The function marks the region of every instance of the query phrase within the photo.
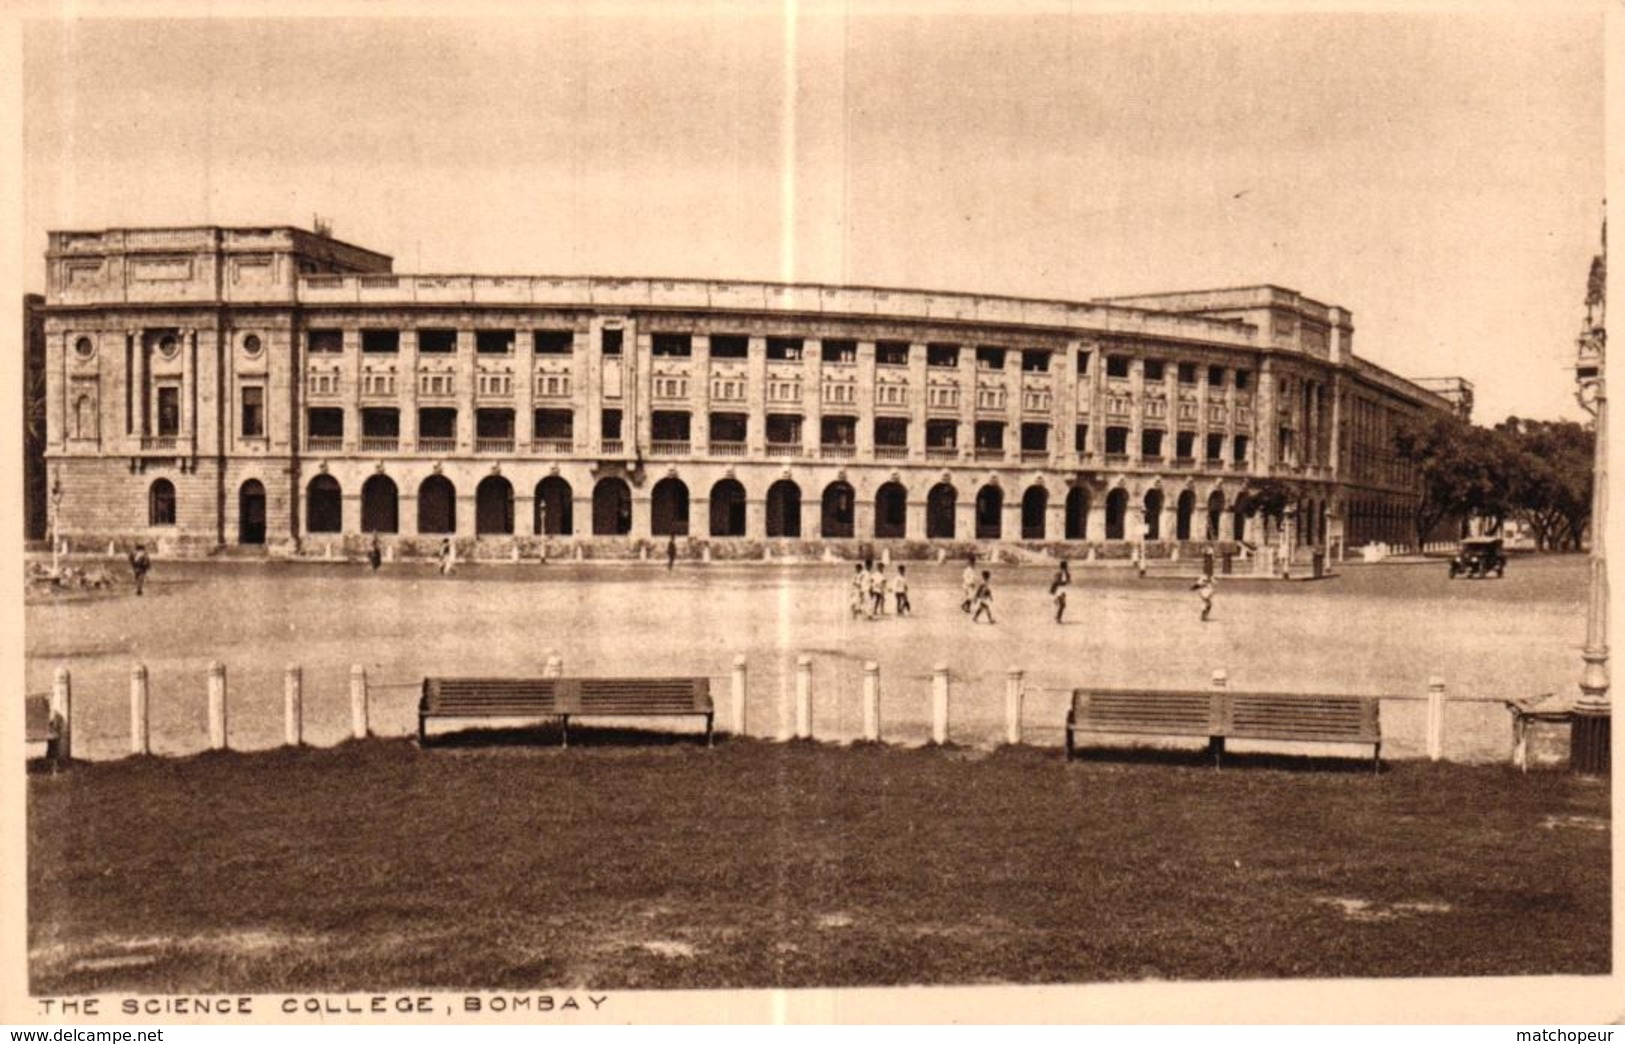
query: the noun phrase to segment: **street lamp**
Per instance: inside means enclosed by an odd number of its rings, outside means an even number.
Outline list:
[[[1605,371],[1605,314],[1606,230],[1604,226],[1603,253],[1594,259],[1588,288],[1586,326],[1577,341],[1576,381],[1578,402],[1594,419],[1594,481],[1590,527],[1589,590],[1586,641],[1582,655],[1585,664],[1579,685],[1581,694],[1575,705],[1571,736],[1570,763],[1573,772],[1608,773],[1610,766],[1610,712],[1607,632],[1609,595],[1606,570],[1607,426]]]

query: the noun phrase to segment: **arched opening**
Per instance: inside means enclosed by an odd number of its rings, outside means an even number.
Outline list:
[[[927,538],[932,539],[955,539],[957,494],[953,486],[945,482],[936,484],[929,492],[927,503]]]
[[[843,481],[836,481],[827,486],[822,497],[821,522],[821,536],[827,538],[849,538],[854,536],[855,495],[851,485]]]
[[[655,484],[651,494],[651,534],[658,537],[689,535],[689,493],[685,483],[674,477],[668,477]]]
[[[1233,506],[1232,539],[1239,541],[1245,540],[1247,514],[1250,508],[1248,496],[1242,495],[1235,502]]]
[[[97,429],[94,405],[90,397],[82,395],[75,400],[74,414],[75,418],[75,433],[77,437],[87,439],[97,437]]]
[[[1002,490],[998,487],[990,484],[982,487],[978,492],[975,504],[975,538],[979,540],[999,540],[1002,534],[1002,517],[1003,499]]]
[[[337,533],[342,531],[342,496],[340,483],[332,475],[318,474],[307,485],[305,511],[307,533]],[[246,504],[240,507],[240,531],[246,523]],[[261,502],[261,521],[263,530],[263,488],[255,482]],[[263,534],[259,540],[241,539],[245,543],[263,543]],[[246,482],[243,488],[245,497],[248,487]]]
[[[1106,499],[1105,539],[1120,541],[1124,539],[1128,501],[1128,493],[1124,488],[1112,489]]]
[[[1048,499],[1046,490],[1039,486],[1032,486],[1025,492],[1022,502],[1021,527],[1021,539],[1026,540],[1045,540],[1047,504]]]
[[[766,510],[767,537],[790,538],[799,538],[801,534],[801,493],[796,483],[788,479],[782,479],[773,483],[768,491]]]
[[[1222,516],[1224,508],[1224,498],[1222,492],[1216,490],[1211,493],[1207,503],[1207,519],[1206,536],[1208,540],[1218,540],[1221,535]]]
[[[722,479],[712,486],[710,497],[710,535],[714,537],[744,537],[746,525],[746,494],[743,485],[733,479]]]
[[[1144,511],[1144,536],[1146,540],[1154,541],[1162,539],[1161,526],[1161,516],[1164,500],[1162,492],[1156,488],[1146,492],[1143,503]]]
[[[431,475],[422,482],[418,491],[418,533],[423,534],[450,534],[456,532],[455,503],[455,488],[450,480],[440,475]]]
[[[361,495],[361,523],[363,532],[393,534],[399,531],[399,500],[397,486],[391,478],[382,474],[373,474],[363,485]]]
[[[883,484],[876,493],[875,508],[875,538],[902,538],[906,536],[907,495],[905,487],[899,483],[894,481]]]
[[[514,529],[513,508],[514,497],[512,485],[505,477],[498,475],[489,475],[480,482],[476,490],[476,535],[511,535]]]
[[[594,487],[592,531],[594,535],[624,536],[630,533],[632,518],[632,507],[630,491],[625,482],[619,478],[607,477],[599,481]]]
[[[172,526],[176,524],[176,494],[174,484],[168,479],[161,478],[154,481],[149,489],[149,526]]]
[[[1080,540],[1087,539],[1087,519],[1089,507],[1089,493],[1083,486],[1075,486],[1069,491],[1065,504],[1065,540]]]
[[[239,522],[239,543],[245,545],[261,545],[265,543],[266,529],[266,496],[263,484],[255,479],[249,479],[242,484],[239,490],[238,518]],[[336,503],[338,496],[338,483],[329,476],[318,476],[318,480],[324,478],[332,484],[332,495]],[[315,489],[316,479],[310,485]]]
[[[573,534],[573,493],[570,483],[558,476],[550,476],[540,481],[535,489],[533,531],[536,535],[567,536]]]
[[[1176,533],[1175,538],[1180,541],[1188,541],[1192,539],[1192,522],[1196,507],[1196,495],[1193,490],[1187,489],[1180,494],[1176,503]]]

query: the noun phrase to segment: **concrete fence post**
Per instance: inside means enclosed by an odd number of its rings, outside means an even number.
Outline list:
[[[732,717],[732,731],[735,736],[743,736],[746,732],[747,658],[742,653],[733,657],[730,686]]]
[[[557,679],[562,677],[562,658],[556,651],[548,650],[543,670],[543,678]]]
[[[212,661],[208,668],[208,711],[210,742],[211,749],[216,750],[226,749],[228,745],[227,694],[226,667],[218,661]]]
[[[868,742],[878,742],[880,738],[879,711],[879,664],[873,661],[868,661],[863,664],[863,739]]]
[[[58,720],[59,734],[56,751],[58,760],[68,760],[72,758],[72,735],[73,729],[71,675],[68,667],[58,667],[54,672],[50,706],[51,714]]]
[[[1022,741],[1023,724],[1024,672],[1018,668],[1011,668],[1007,671],[1006,698],[1006,744],[1019,745]]]
[[[132,667],[130,685],[130,750],[133,755],[148,755],[150,751],[148,673],[144,665],[138,664]]]
[[[350,687],[352,718],[352,736],[358,740],[367,738],[369,731],[368,708],[368,691],[366,671],[362,665],[356,664],[351,666],[350,677]]]
[[[936,663],[933,668],[932,699],[932,742],[938,745],[946,744],[948,736],[949,674],[948,664]]]
[[[1445,683],[1442,677],[1433,676],[1428,681],[1426,731],[1426,746],[1429,759],[1434,762],[1441,760],[1443,751]]]
[[[302,745],[302,671],[299,666],[290,664],[286,667],[284,681],[285,711],[285,744],[291,746]]]
[[[795,719],[795,739],[812,739],[812,679],[811,656],[799,655],[797,661]]]

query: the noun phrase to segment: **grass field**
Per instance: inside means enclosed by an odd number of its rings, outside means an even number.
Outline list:
[[[314,990],[754,987],[1606,973],[1609,964],[1609,807],[1605,784],[1561,773],[1516,774],[1502,767],[1401,763],[1384,772],[1239,760],[1220,772],[1166,755],[1071,762],[1032,748],[915,750],[733,741],[709,751],[685,741],[624,744],[602,737],[569,750],[502,743],[421,750],[402,740],[373,740],[330,748],[126,760],[31,776],[28,826],[31,984],[34,991],[259,992]]]
[[[1028,742],[1057,746],[1068,690],[1079,684],[1205,686],[1214,668],[1226,668],[1235,687],[1423,696],[1429,675],[1443,676],[1457,703],[1447,713],[1446,756],[1463,761],[1505,761],[1511,732],[1501,699],[1576,689],[1584,624],[1585,563],[1580,557],[1515,558],[1504,580],[1450,582],[1443,564],[1346,567],[1341,578],[1311,583],[1220,581],[1213,623],[1198,623],[1196,597],[1178,580],[1138,580],[1125,568],[1078,569],[1065,625],[1051,623],[1047,567],[994,567],[996,626],[973,626],[959,611],[959,563],[911,565],[914,618],[853,622],[845,612],[849,565],[681,565],[669,575],[660,564],[465,565],[449,579],[420,564],[390,565],[376,577],[345,563],[159,562],[145,598],[130,594],[29,604],[26,615],[27,687],[44,692],[56,665],[70,666],[75,686],[76,753],[98,759],[127,752],[129,669],[139,660],[151,670],[153,749],[175,755],[205,746],[205,669],[213,658],[229,667],[232,745],[249,749],[275,746],[282,737],[282,672],[289,662],[304,667],[307,738],[318,744],[336,743],[348,733],[348,667],[361,662],[373,680],[373,727],[385,736],[411,733],[419,679],[426,674],[536,673],[548,649],[559,651],[570,674],[704,674],[723,680],[736,653],[749,663],[748,733],[776,735],[798,654],[814,657],[814,735],[845,741],[860,735],[861,664],[880,663],[883,736],[907,744],[927,739],[930,667],[945,661],[954,679],[951,737],[964,744],[990,746],[1001,736],[1005,671],[1026,670]],[[1399,701],[1384,703],[1385,754],[1417,757],[1423,749],[1423,706]]]

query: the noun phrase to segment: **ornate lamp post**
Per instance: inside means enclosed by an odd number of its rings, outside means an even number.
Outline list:
[[[1604,224],[1603,253],[1593,260],[1587,296],[1586,326],[1579,338],[1576,369],[1577,397],[1582,407],[1594,417],[1595,444],[1588,607],[1586,642],[1582,655],[1585,664],[1580,683],[1581,694],[1576,703],[1571,736],[1570,764],[1573,772],[1608,773],[1610,766],[1611,712],[1610,708],[1607,635],[1609,594],[1606,570],[1607,424],[1605,373],[1605,318],[1606,228]]]

